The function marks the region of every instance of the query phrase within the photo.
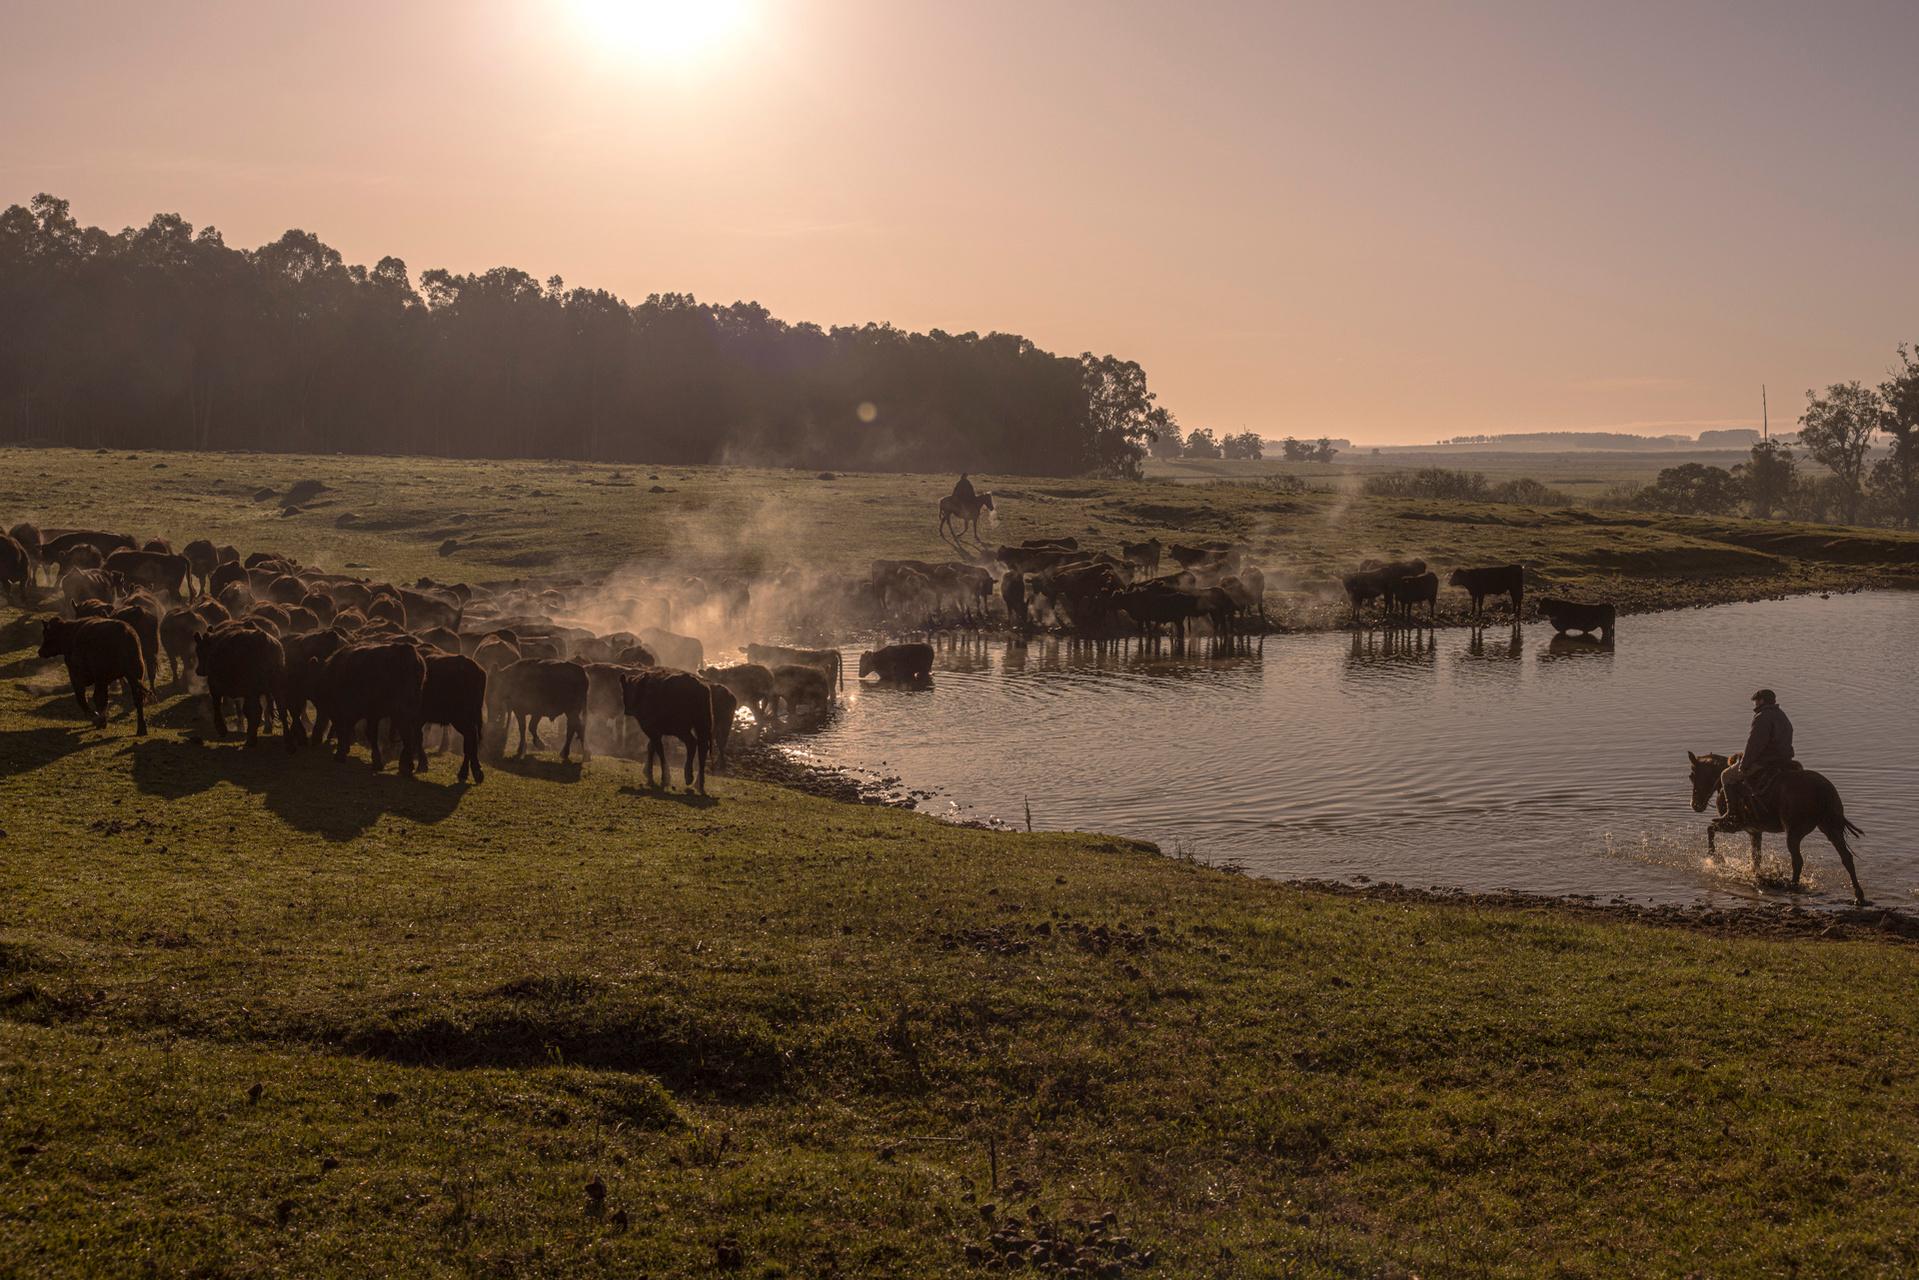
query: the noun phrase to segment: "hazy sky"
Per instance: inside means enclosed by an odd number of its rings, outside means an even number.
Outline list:
[[[1113,352],[1142,361],[1157,392],[1188,426],[1406,443],[1477,431],[1757,424],[1760,383],[1770,384],[1775,423],[1797,416],[1808,385],[1882,376],[1896,344],[1919,336],[1919,3],[1354,4],[853,0],[744,0],[727,30],[699,30],[714,0],[417,0],[150,4],[0,0],[0,204],[49,191],[71,198],[78,218],[114,228],[171,210],[248,248],[298,225],[362,262],[393,252],[419,270],[510,265],[639,298],[658,290],[757,300],[785,319],[1021,332],[1051,350]]]

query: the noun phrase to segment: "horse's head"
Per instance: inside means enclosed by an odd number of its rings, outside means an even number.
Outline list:
[[[980,508],[987,511],[994,511],[994,498],[992,492],[986,492],[979,495]]]
[[[1729,757],[1715,753],[1696,755],[1688,750],[1692,794],[1692,807],[1696,813],[1704,813],[1709,803],[1713,803],[1718,793],[1722,776],[1729,764]]]

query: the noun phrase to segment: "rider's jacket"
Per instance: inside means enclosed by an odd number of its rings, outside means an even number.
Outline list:
[[[1793,726],[1783,711],[1776,703],[1769,703],[1757,708],[1741,762],[1742,766],[1749,771],[1783,766],[1793,760]]]

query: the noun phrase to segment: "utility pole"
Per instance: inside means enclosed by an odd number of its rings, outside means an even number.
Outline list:
[[[1762,384],[1762,428],[1764,439],[1769,440],[1769,411],[1767,403],[1765,384]]]

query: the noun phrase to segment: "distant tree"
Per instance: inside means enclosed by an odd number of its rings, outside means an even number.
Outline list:
[[[1284,461],[1294,462],[1309,461],[1313,456],[1313,445],[1290,436],[1282,440],[1281,445]]]
[[[1823,398],[1808,390],[1808,406],[1801,419],[1800,443],[1813,460],[1828,468],[1844,485],[1841,509],[1845,523],[1855,523],[1862,493],[1864,463],[1874,434],[1887,426],[1886,406],[1877,389],[1868,389],[1856,381],[1831,385]]]
[[[1179,458],[1184,452],[1184,437],[1174,416],[1162,407],[1155,407],[1151,414],[1153,435],[1148,447],[1152,456],[1161,459]]]
[[[1220,445],[1222,456],[1230,460],[1258,460],[1262,458],[1264,442],[1255,432],[1243,432],[1221,438]]]
[[[1748,497],[1745,484],[1726,469],[1695,463],[1688,463],[1659,471],[1654,483],[1640,490],[1636,504],[1640,508],[1682,514],[1730,514],[1738,510]]]
[[[655,294],[638,303],[506,266],[471,274],[435,268],[415,277],[397,257],[353,265],[311,231],[293,230],[251,251],[228,246],[219,232],[165,213],[116,233],[78,223],[65,199],[47,195],[0,210],[0,439],[76,446],[341,451],[500,457],[532,456],[691,463],[730,458],[797,467],[1135,475],[1156,433],[1183,444],[1171,415],[1158,405],[1139,364],[1110,356],[1061,357],[1013,334],[908,333],[883,324],[829,328],[783,322],[752,301],[708,305],[684,294]]]
[[[1222,457],[1222,450],[1211,429],[1194,429],[1187,437],[1184,449],[1184,456],[1194,458],[1217,459]]]
[[[1732,470],[1743,481],[1754,515],[1766,519],[1787,504],[1794,486],[1796,471],[1796,462],[1792,449],[1775,441],[1763,440],[1752,445],[1749,461]]]
[[[1335,447],[1329,438],[1321,437],[1312,448],[1310,456],[1311,460],[1322,463],[1330,463],[1340,450]]]
[[[1901,346],[1897,349],[1902,366],[1878,389],[1885,409],[1881,425],[1892,438],[1891,453],[1872,467],[1872,487],[1894,520],[1909,527],[1919,526],[1919,347]]]

